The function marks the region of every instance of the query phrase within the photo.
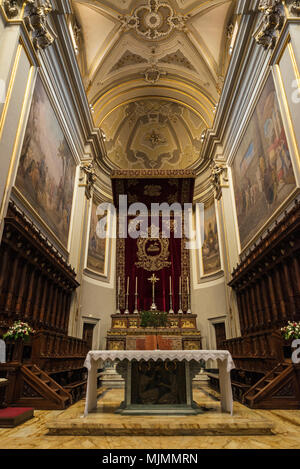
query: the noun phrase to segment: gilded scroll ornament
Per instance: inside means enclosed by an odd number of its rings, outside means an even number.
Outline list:
[[[17,0],[4,0],[3,5],[5,11],[9,19],[17,16],[19,12]]]
[[[137,253],[138,260],[135,264],[136,266],[152,272],[161,270],[170,266],[172,263],[168,260],[170,255],[169,248],[169,240],[166,238],[139,238],[137,241],[138,252]]]
[[[256,42],[261,45],[266,49],[274,49],[277,39],[276,32],[281,30],[283,25],[284,17],[284,13],[283,9],[282,0],[261,0],[258,6],[258,10],[263,13],[262,19],[255,37]]]
[[[96,173],[95,166],[93,161],[88,161],[90,162],[83,162],[80,168],[82,172],[82,174],[80,178],[79,179],[81,183],[85,178],[86,196],[89,200],[90,199],[92,195],[92,191],[95,183],[96,181]]]
[[[211,177],[210,179],[215,191],[215,196],[218,201],[221,197],[222,193],[221,189],[228,184],[228,174],[227,167],[223,165],[219,164],[218,164],[214,161],[211,166]]]
[[[49,0],[38,1],[36,0],[27,0],[28,9],[27,10],[27,16],[25,16],[24,20],[28,31],[33,34],[33,43],[36,49],[44,49],[53,43],[55,39],[55,34],[49,25],[47,21],[47,17],[52,11],[52,6]]]

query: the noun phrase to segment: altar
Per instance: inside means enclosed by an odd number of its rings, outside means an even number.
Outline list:
[[[193,399],[192,379],[200,370],[200,362],[210,360],[216,360],[219,367],[219,373],[221,397],[221,410],[232,415],[233,411],[233,403],[230,372],[234,367],[232,357],[228,351],[219,350],[215,351],[209,350],[131,350],[110,351],[105,350],[101,351],[90,351],[87,356],[84,365],[88,370],[88,377],[85,410],[84,415],[97,410],[97,370],[107,363],[117,363],[117,370],[125,380],[124,400],[117,412],[121,414],[138,415],[149,414],[186,415],[197,414],[202,412]]]

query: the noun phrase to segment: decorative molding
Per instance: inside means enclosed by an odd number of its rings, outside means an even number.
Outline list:
[[[80,165],[81,175],[79,178],[80,183],[82,183],[86,188],[86,195],[87,199],[90,199],[92,195],[93,188],[97,178],[96,173],[94,161],[91,161],[87,162],[83,162],[81,166]]]
[[[28,6],[27,15],[24,19],[26,26],[28,31],[32,33],[33,37],[33,44],[37,50],[46,48],[53,43],[56,37],[54,32],[47,22],[46,17],[52,12],[52,8],[51,4],[49,0],[27,0],[27,8]]]
[[[147,3],[140,6],[135,9],[132,15],[119,16],[119,18],[125,31],[133,29],[139,35],[148,40],[156,40],[165,38],[169,36],[173,29],[184,30],[188,19],[189,19],[189,15],[185,16],[176,14],[171,6],[167,3],[162,2],[159,0],[148,0]]]
[[[222,187],[228,187],[228,168],[222,164],[214,162],[211,165],[211,177],[210,179],[213,186],[214,187],[215,197],[218,201],[220,199],[222,195],[222,190],[221,192]]]
[[[12,18],[16,17],[19,13],[18,2],[17,0],[4,0],[3,5],[5,11],[8,17],[8,18]]]
[[[294,0],[289,2],[291,3],[290,7],[290,11],[293,15],[298,16],[300,16],[300,0]]]
[[[284,18],[284,11],[282,3],[282,0],[261,0],[258,6],[258,10],[262,13],[262,19],[258,28],[254,36],[257,43],[261,45],[266,49],[274,49],[277,39],[277,32],[281,30],[283,26]]]
[[[130,179],[135,178],[139,179],[144,178],[191,178],[196,179],[196,171],[187,169],[170,170],[142,169],[138,169],[126,170],[119,169],[111,171],[111,179]]]

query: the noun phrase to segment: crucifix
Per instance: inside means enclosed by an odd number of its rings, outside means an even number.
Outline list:
[[[152,284],[152,300],[151,311],[156,311],[157,309],[157,307],[155,303],[155,285],[159,280],[160,279],[156,277],[154,273],[153,272],[152,277],[148,278],[148,282],[149,280]]]

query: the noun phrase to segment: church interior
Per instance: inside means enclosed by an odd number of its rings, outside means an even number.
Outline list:
[[[300,448],[300,40],[300,1],[289,0],[0,0],[0,449],[103,449]]]

